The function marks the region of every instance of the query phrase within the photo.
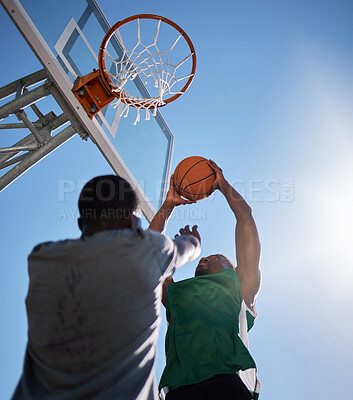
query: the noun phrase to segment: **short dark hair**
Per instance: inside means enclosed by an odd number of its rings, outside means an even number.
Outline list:
[[[105,175],[96,177],[87,182],[81,191],[78,202],[78,206],[81,218],[86,220],[95,219],[108,218],[112,216],[121,218],[129,216],[138,208],[138,202],[136,194],[129,182],[117,175]]]
[[[232,261],[229,260],[229,258],[222,254],[216,254],[216,255],[221,257],[227,261],[229,265],[229,268],[235,269],[236,268]]]

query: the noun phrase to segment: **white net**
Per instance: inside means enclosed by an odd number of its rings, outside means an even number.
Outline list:
[[[136,108],[137,114],[134,125],[140,121],[140,109],[146,109],[146,120],[150,120],[150,109],[154,117],[157,112],[157,108],[166,104],[166,99],[183,93],[182,85],[188,79],[194,75],[191,67],[185,71],[185,65],[187,62],[191,66],[194,53],[190,52],[180,60],[175,61],[175,57],[171,57],[171,53],[178,43],[183,38],[183,34],[178,33],[178,37],[165,50],[160,50],[158,42],[161,24],[161,20],[156,21],[156,26],[152,43],[148,44],[143,43],[141,36],[140,19],[137,19],[137,41],[130,50],[125,43],[118,28],[115,32],[122,47],[123,52],[122,56],[117,60],[106,48],[103,50],[106,63],[110,67],[105,70],[110,79],[111,91],[116,93],[119,97],[117,102],[112,105],[116,108],[121,102],[125,104],[121,116],[127,117],[129,112],[129,106]],[[151,93],[150,88],[153,88],[154,95],[150,97],[139,97],[130,93],[126,87],[127,82],[134,80],[138,75]]]

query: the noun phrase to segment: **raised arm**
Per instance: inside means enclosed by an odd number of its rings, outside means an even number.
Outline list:
[[[163,233],[165,232],[169,219],[173,211],[176,206],[195,203],[194,201],[187,200],[178,195],[174,187],[173,180],[173,174],[170,179],[170,187],[167,194],[166,198],[162,206],[157,212],[152,220],[150,224],[149,229]]]
[[[176,206],[195,203],[196,201],[187,200],[178,195],[174,187],[173,180],[173,174],[170,179],[170,186],[165,201],[152,220],[150,224],[149,229],[163,233],[165,232],[169,219],[173,211]],[[175,243],[178,248],[178,253],[182,255],[179,259],[181,266],[190,260],[183,260],[183,254],[188,254],[187,247],[191,245],[188,241],[183,240],[182,235],[190,235],[197,239],[200,246],[200,237],[195,225],[190,232],[189,226],[184,227],[179,230],[180,236],[175,234]],[[170,277],[164,280],[162,290],[162,304],[165,305],[167,287],[175,281]],[[200,251],[200,247],[199,245],[196,250],[195,256],[196,258]]]
[[[188,262],[190,262],[200,255],[200,249],[201,239],[198,230],[198,228],[195,224],[190,231],[189,224],[179,230],[179,234],[175,235],[174,242],[178,250],[178,259],[176,262],[176,267],[183,265]],[[166,294],[168,286],[174,283],[173,277],[169,277],[164,280],[162,288],[162,303],[165,307],[166,303]],[[193,252],[188,249],[194,245],[194,250]]]
[[[224,177],[222,171],[214,162],[210,160],[209,164],[216,174],[216,179],[214,185],[214,189],[218,189],[225,197],[236,218],[235,239],[236,256],[237,264],[236,270],[241,285],[243,297],[246,304],[251,308],[254,306],[256,298],[260,288],[261,282],[261,274],[259,266],[261,248],[258,234],[255,222],[252,215],[252,211],[250,207],[243,198],[227,181]]]

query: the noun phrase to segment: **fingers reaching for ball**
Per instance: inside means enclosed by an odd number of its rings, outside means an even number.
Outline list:
[[[191,200],[185,199],[179,195],[175,189],[174,178],[174,174],[172,174],[170,178],[170,185],[169,189],[167,193],[166,200],[172,204],[174,206],[176,206],[190,204],[196,203],[196,201],[195,200]]]
[[[180,228],[179,232],[181,236],[182,235],[187,235],[192,236],[199,240],[200,244],[201,243],[201,239],[200,235],[198,231],[198,226],[196,225],[194,225],[190,231],[190,225],[186,225],[184,228]],[[175,235],[176,238],[179,235]]]
[[[208,162],[209,165],[214,172],[217,172],[219,169],[222,173],[222,170],[213,160],[209,159]]]
[[[208,162],[209,167],[212,169],[215,174],[215,179],[212,186],[212,192],[215,190],[220,188],[220,186],[225,180],[222,169],[216,164],[213,160],[209,159]]]

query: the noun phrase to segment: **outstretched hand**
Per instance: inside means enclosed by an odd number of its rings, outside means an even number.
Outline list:
[[[210,167],[214,172],[216,176],[212,186],[212,189],[211,193],[213,193],[216,189],[220,189],[222,184],[226,181],[223,174],[222,170],[214,161],[210,160],[208,160],[208,164]]]
[[[164,232],[167,226],[168,220],[172,213],[175,206],[194,203],[197,201],[188,200],[181,197],[176,191],[173,180],[173,174],[170,179],[170,186],[165,200],[162,206],[157,212],[153,218],[150,224],[149,229],[159,232]]]
[[[175,206],[190,204],[196,203],[197,202],[193,200],[189,200],[185,199],[178,194],[174,186],[174,181],[173,179],[174,175],[171,175],[170,182],[170,186],[168,192],[167,191],[166,201],[170,203]]]
[[[200,235],[198,231],[198,226],[196,225],[193,226],[191,231],[189,225],[184,226],[186,227],[180,229],[179,232],[180,235],[176,234],[175,237],[176,238],[179,236],[185,235],[189,235],[195,237],[201,244],[201,239]]]

